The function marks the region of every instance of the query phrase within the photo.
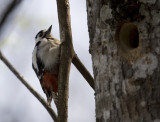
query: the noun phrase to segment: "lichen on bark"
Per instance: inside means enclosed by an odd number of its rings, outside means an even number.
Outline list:
[[[160,49],[160,33],[160,28],[158,27],[160,24],[160,4],[159,0],[153,0],[155,1],[147,0],[104,0],[100,1],[92,0],[87,0],[87,7],[88,23],[90,42],[90,52],[92,56],[94,77],[95,81],[95,90],[96,112],[96,122],[145,122],[158,121],[160,118],[160,81],[159,83],[160,77]],[[125,49],[119,45],[117,38],[117,29],[122,22],[126,21],[134,24],[130,28],[135,30],[134,25],[136,25],[138,34],[138,38],[139,44],[133,48]],[[132,38],[134,37],[128,36]],[[119,34],[118,37],[119,40]]]

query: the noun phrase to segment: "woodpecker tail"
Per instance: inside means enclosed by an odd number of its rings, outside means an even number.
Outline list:
[[[58,108],[58,93],[52,92],[52,97],[57,108]]]
[[[45,94],[47,95],[47,102],[50,107],[51,107],[51,102],[53,97],[54,102],[57,108],[58,106],[58,93],[52,92],[52,95]]]

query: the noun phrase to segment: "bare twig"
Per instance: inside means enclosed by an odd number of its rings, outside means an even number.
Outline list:
[[[72,41],[72,36],[70,20],[70,13],[69,0],[57,0],[58,17],[59,19],[60,34],[60,38],[62,43],[61,50],[60,64],[59,73],[58,91],[58,122],[67,122],[68,114],[68,94],[69,78],[70,68],[72,60],[74,53]]]
[[[5,57],[1,52],[0,50],[0,58],[6,65],[13,73],[21,82],[21,83],[25,85],[30,92],[37,98],[46,109],[52,118],[55,122],[57,121],[57,117],[55,113],[52,108],[48,106],[48,105],[43,98],[44,97],[39,96],[41,95],[35,91],[27,82],[20,74],[11,64]]]
[[[88,83],[93,89],[94,91],[94,80],[90,73],[89,72],[80,60],[77,55],[76,53],[73,58],[72,62],[76,67],[82,75],[86,80]]]
[[[13,0],[7,7],[3,14],[2,13],[3,16],[0,22],[0,29],[1,29],[3,25],[6,21],[6,20],[10,14],[12,11],[13,13],[13,10],[23,1],[21,0]]]

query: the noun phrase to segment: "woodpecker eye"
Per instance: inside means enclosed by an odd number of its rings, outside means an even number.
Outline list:
[[[43,35],[43,33],[41,33],[40,32],[39,37],[42,37]]]
[[[35,38],[40,37],[44,36],[43,35],[43,30],[42,30],[38,32]]]

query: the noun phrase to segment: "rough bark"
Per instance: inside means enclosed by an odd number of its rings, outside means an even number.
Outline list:
[[[92,56],[93,64],[93,68],[95,83],[95,90],[96,112],[96,121],[99,122],[152,122],[152,121],[156,122],[160,121],[160,74],[160,15],[160,0],[87,0],[88,27],[90,39],[90,52]]]

